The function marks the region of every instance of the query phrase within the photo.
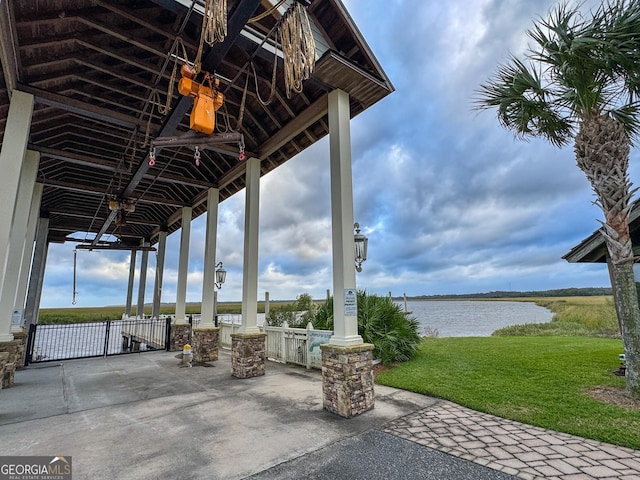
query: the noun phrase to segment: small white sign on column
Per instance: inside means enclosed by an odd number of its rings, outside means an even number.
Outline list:
[[[356,289],[345,289],[344,300],[344,316],[357,316],[357,304]]]

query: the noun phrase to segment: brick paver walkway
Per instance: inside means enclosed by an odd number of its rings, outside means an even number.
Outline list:
[[[445,453],[453,455],[526,480],[542,479],[561,480],[640,480],[640,451],[616,446],[518,423],[468,409],[447,401],[442,401],[435,405],[392,422],[386,426],[385,431],[392,434]]]

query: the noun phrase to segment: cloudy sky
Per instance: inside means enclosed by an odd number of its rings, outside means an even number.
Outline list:
[[[528,40],[525,33],[536,17],[545,16],[555,2],[551,0],[465,0],[429,1],[405,0],[344,0],[347,8],[397,91],[351,121],[355,217],[369,239],[369,257],[357,279],[358,287],[377,294],[411,295],[484,292],[495,290],[543,290],[556,288],[609,286],[605,265],[568,264],[560,257],[599,227],[600,210],[592,204],[594,197],[583,174],[576,167],[572,148],[557,149],[541,141],[522,142],[500,127],[493,112],[475,112],[472,107],[474,92],[511,53],[518,55],[525,51]],[[259,293],[270,292],[270,299],[292,299],[304,292],[321,299],[332,286],[328,142],[325,138],[261,180]],[[129,267],[128,252],[82,252],[78,254],[77,306],[124,305]],[[220,205],[217,257],[229,272],[218,297],[222,301],[241,300],[244,190]],[[43,308],[71,306],[73,245],[51,245],[42,299]],[[201,300],[205,216],[193,221],[187,301]],[[179,232],[169,237],[164,279],[163,302],[175,301]],[[150,255],[146,299],[150,302],[153,285],[155,254]],[[631,181],[638,182],[637,151],[632,152]]]

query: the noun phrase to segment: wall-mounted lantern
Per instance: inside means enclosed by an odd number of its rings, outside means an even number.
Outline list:
[[[354,225],[355,232],[354,236],[355,258],[355,263],[357,272],[362,272],[362,264],[367,258],[367,253],[368,239],[365,235],[360,233],[360,225],[356,222]]]
[[[215,278],[215,286],[219,289],[220,289],[226,278],[226,273],[227,273],[223,266],[222,262],[220,262],[216,265]]]

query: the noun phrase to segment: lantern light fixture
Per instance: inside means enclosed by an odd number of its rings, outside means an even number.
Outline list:
[[[224,282],[225,282],[226,278],[226,271],[223,267],[223,266],[222,262],[218,262],[216,266],[215,275],[215,285],[219,290]]]
[[[357,272],[361,272],[363,263],[367,258],[367,254],[368,238],[364,234],[360,233],[360,225],[356,222],[354,225],[355,234],[354,235],[355,260],[355,264]]]

